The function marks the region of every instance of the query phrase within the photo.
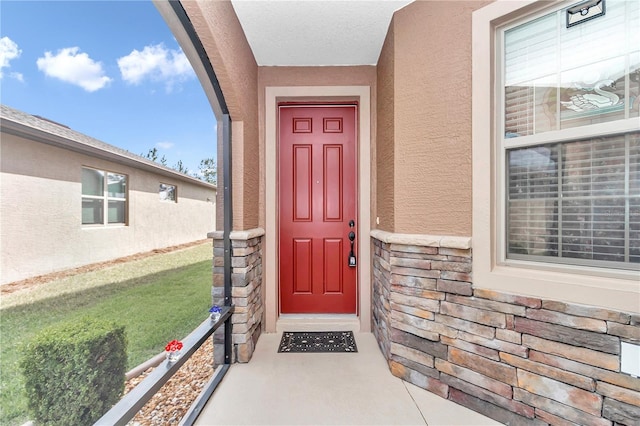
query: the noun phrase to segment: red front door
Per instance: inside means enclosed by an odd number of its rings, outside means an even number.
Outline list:
[[[356,214],[356,106],[280,106],[279,111],[279,269],[280,307],[282,313],[356,313],[356,267],[349,265],[351,246],[349,232],[357,233]],[[355,240],[353,251],[357,255]],[[350,227],[351,220],[355,226]]]

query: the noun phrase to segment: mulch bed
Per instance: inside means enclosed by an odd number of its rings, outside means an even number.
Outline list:
[[[76,268],[61,271],[38,276],[23,280],[5,284],[0,286],[0,295],[7,295],[18,291],[27,289],[59,279],[64,278],[83,273],[90,272],[106,268],[114,265],[142,259],[159,254],[171,252],[184,249],[202,244],[210,240],[201,240],[197,241],[136,254],[108,261],[95,263]]]

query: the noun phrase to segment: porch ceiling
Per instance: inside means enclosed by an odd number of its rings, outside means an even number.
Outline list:
[[[257,62],[259,66],[289,66],[376,65],[393,13],[414,0],[287,0],[283,1],[269,0],[231,0]]]

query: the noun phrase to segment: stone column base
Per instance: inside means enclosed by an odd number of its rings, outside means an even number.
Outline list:
[[[257,341],[260,335],[264,306],[261,295],[261,289],[263,278],[262,262],[264,229],[254,229],[247,231],[235,231],[230,234],[232,249],[232,299],[235,309],[232,319],[233,328],[232,333],[233,357],[232,362],[248,362],[251,358]],[[217,231],[207,235],[214,240],[214,260],[212,298],[214,304],[224,305],[224,243],[221,231]],[[214,335],[214,355],[216,364],[224,363],[224,328],[221,327]]]

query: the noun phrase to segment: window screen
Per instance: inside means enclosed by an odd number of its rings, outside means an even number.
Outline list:
[[[624,135],[515,149],[509,150],[507,155],[508,187],[507,213],[508,231],[507,235],[508,257],[523,259],[522,255],[628,263],[640,263],[640,132]]]

